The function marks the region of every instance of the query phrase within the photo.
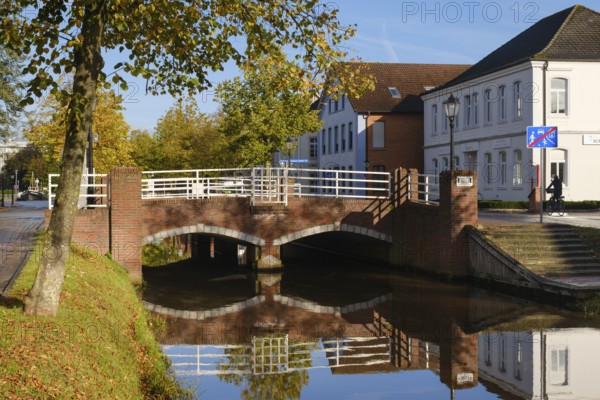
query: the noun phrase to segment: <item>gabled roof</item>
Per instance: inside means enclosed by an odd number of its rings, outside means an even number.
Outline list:
[[[353,109],[359,113],[423,113],[423,104],[420,95],[426,91],[443,84],[466,70],[470,65],[442,64],[416,64],[394,63],[356,63],[362,74],[374,76],[375,86],[373,91],[366,92],[360,98],[349,98]],[[394,97],[389,88],[396,88],[401,96]]]
[[[576,5],[544,18],[503,45],[488,55],[465,72],[443,86],[445,87],[452,86],[530,60],[596,61],[600,61],[600,13],[580,5]]]

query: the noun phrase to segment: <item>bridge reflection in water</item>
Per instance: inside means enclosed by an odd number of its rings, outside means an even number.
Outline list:
[[[359,272],[349,267],[318,274],[316,268],[289,267],[282,278],[274,274],[254,278],[254,294],[246,291],[247,300],[256,299],[244,307],[228,306],[240,302],[238,297],[225,295],[220,301],[214,299],[209,310],[194,304],[184,311],[166,307],[147,306],[165,314],[180,315],[167,317],[167,333],[163,340],[165,351],[171,358],[175,372],[188,383],[197,384],[203,399],[240,397],[280,399],[312,397],[313,393],[336,393],[342,398],[383,391],[408,399],[416,392],[432,394],[428,398],[460,398],[463,392],[473,392],[468,396],[479,399],[536,399],[541,398],[582,399],[600,399],[600,381],[594,376],[600,356],[600,331],[584,321],[564,312],[544,309],[506,297],[499,297],[477,289],[386,275],[373,266]],[[251,284],[253,278],[249,275],[248,280],[237,278],[227,281],[236,293],[242,286]],[[149,288],[156,284],[149,273]]]

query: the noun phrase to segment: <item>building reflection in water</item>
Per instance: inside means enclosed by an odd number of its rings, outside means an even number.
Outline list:
[[[462,287],[439,285],[430,294],[420,281],[403,280],[382,285],[354,303],[336,304],[324,300],[323,293],[316,295],[296,289],[288,293],[282,286],[281,277],[270,275],[257,279],[255,300],[247,303],[246,307],[219,307],[219,312],[204,311],[202,318],[189,319],[169,317],[164,349],[179,376],[217,376],[220,380],[243,388],[241,398],[298,399],[309,380],[309,370],[328,369],[333,374],[369,374],[406,371],[432,371],[448,389],[448,398],[453,398],[459,391],[482,386],[486,392],[504,399],[600,399],[600,383],[595,365],[600,355],[600,331],[588,328],[519,330],[521,316],[538,312],[531,307],[507,298],[499,298],[485,292]]]
[[[491,391],[498,391],[506,398],[531,399],[600,399],[600,377],[597,363],[600,358],[600,330],[585,328],[573,328],[523,332],[493,332],[480,334],[479,339],[479,366],[481,383]]]

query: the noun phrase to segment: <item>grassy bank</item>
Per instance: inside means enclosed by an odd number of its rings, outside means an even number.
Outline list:
[[[0,305],[0,399],[65,399],[69,398],[88,399],[176,399],[188,397],[167,373],[167,364],[149,328],[147,316],[124,269],[107,258],[98,256],[81,248],[74,247],[64,283],[59,314],[56,318],[42,318],[26,316],[22,313],[23,299],[33,283],[37,268],[38,252],[34,253],[10,292],[9,298]]]

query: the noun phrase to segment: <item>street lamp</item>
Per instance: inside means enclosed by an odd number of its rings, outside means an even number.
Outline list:
[[[443,101],[445,113],[449,121],[450,129],[450,170],[455,170],[454,149],[454,141],[453,134],[454,122],[457,116],[460,105],[459,101],[451,94],[449,98],[444,102]]]
[[[286,151],[288,158],[288,165],[287,163],[288,168],[291,167],[291,157],[294,147],[295,141],[290,137],[288,137],[285,143]]]
[[[11,190],[11,206],[14,206],[14,186]],[[13,175],[11,175],[11,183],[14,178],[16,182],[17,178],[17,174],[16,173]]]
[[[4,207],[5,205],[4,183],[5,177],[4,172],[0,171],[0,181],[1,199],[1,207]]]

